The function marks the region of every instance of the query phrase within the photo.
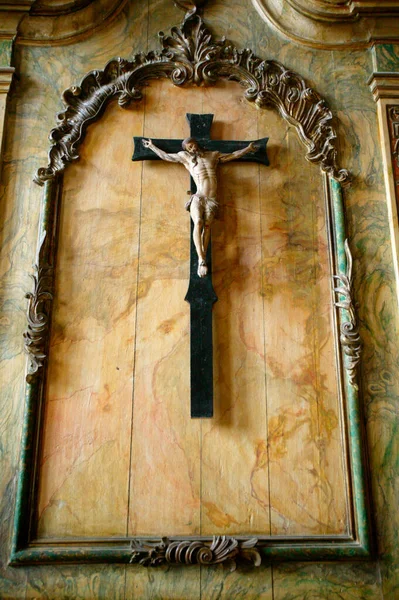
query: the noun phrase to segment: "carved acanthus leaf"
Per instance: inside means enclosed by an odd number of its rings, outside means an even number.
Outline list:
[[[28,325],[27,329],[23,335],[25,340],[24,348],[29,357],[28,368],[26,379],[28,383],[32,382],[36,374],[42,366],[46,357],[49,323],[49,307],[53,297],[53,267],[42,261],[41,252],[45,242],[46,233],[45,232],[39,246],[38,261],[34,268],[35,274],[31,276],[34,282],[33,291],[26,294],[26,297],[29,301],[27,313]]]
[[[346,315],[347,320],[342,322],[340,328],[340,339],[346,358],[346,367],[350,383],[357,389],[356,377],[357,367],[361,354],[361,342],[356,317],[355,309],[352,298],[352,256],[349,247],[348,240],[345,240],[345,251],[347,259],[347,266],[346,273],[341,273],[333,277],[338,287],[334,287],[334,291],[337,295],[338,299],[335,303],[336,307],[342,309]]]
[[[394,185],[397,204],[399,205],[399,105],[388,105],[387,109],[389,133],[391,149],[393,175],[395,186]]]
[[[167,77],[178,87],[185,84],[210,85],[223,78],[239,82],[245,89],[244,94],[247,100],[256,103],[260,108],[275,107],[284,119],[294,126],[307,149],[306,157],[309,161],[319,164],[324,172],[344,183],[349,180],[348,171],[337,168],[336,131],[332,124],[333,117],[331,111],[321,96],[307,85],[303,78],[274,60],[263,60],[257,57],[248,49],[239,50],[224,39],[214,40],[199,15],[188,17],[180,28],[174,27],[169,35],[160,34],[161,51],[137,54],[131,61],[120,58],[110,61],[103,71],[93,71],[86,75],[79,86],[74,86],[66,90],[63,95],[65,110],[58,115],[59,125],[50,132],[50,140],[53,144],[49,152],[49,165],[38,170],[34,181],[41,185],[65,169],[66,164],[79,158],[78,147],[83,140],[88,125],[100,118],[111,98],[118,97],[119,106],[126,107],[133,101],[141,100],[143,87],[153,78]]]
[[[237,562],[248,562],[257,567],[261,564],[261,556],[256,547],[258,542],[257,538],[252,538],[241,540],[226,536],[214,536],[212,541],[208,542],[201,540],[184,540],[174,541],[164,538],[158,541],[139,539],[135,539],[131,541],[132,554],[130,562],[139,564],[146,567],[156,567],[164,564],[199,565],[212,565],[226,563],[233,571],[236,567]]]

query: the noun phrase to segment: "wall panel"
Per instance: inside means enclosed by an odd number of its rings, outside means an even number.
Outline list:
[[[244,597],[249,590],[254,598],[300,598],[305,597],[382,598],[378,562],[350,565],[317,563],[268,567],[256,574],[233,574],[220,568],[210,569],[143,571],[134,567],[120,570],[112,566],[37,567],[16,569],[8,567],[22,418],[25,359],[22,353],[21,335],[26,326],[24,293],[31,288],[29,280],[35,249],[41,191],[31,182],[34,171],[46,162],[47,135],[61,106],[59,99],[63,88],[75,83],[90,69],[101,68],[110,57],[143,51],[157,46],[158,29],[168,31],[183,16],[166,0],[150,0],[147,4],[130,0],[113,21],[82,39],[62,46],[17,45],[14,58],[19,79],[15,81],[7,112],[3,170],[0,190],[1,294],[2,308],[1,325],[1,503],[0,507],[1,561],[0,596],[6,598],[66,598],[71,590],[81,598],[107,597],[180,598]],[[340,140],[343,162],[355,176],[354,184],[346,193],[346,208],[355,260],[355,298],[359,302],[365,358],[361,376],[362,394],[366,407],[379,550],[381,554],[386,598],[394,599],[398,588],[397,553],[397,506],[395,492],[397,424],[396,402],[399,388],[397,361],[397,309],[375,106],[365,80],[372,69],[368,50],[331,52],[304,47],[291,42],[258,18],[250,0],[209,1],[204,17],[218,36],[226,33],[239,47],[251,46],[259,56],[276,59],[303,75],[327,100],[341,123]],[[133,404],[121,387],[121,403],[110,431],[96,438],[101,447],[115,437],[116,419],[125,431],[123,444],[119,439],[113,446],[114,457],[110,462],[111,471],[118,456],[125,465],[130,454],[129,412]],[[78,192],[71,174],[79,172],[92,141],[108,119],[123,130],[133,122],[133,115],[112,106],[99,125],[91,127],[83,147],[81,162],[67,168],[66,181],[71,197]],[[286,164],[288,143],[297,152],[291,133],[287,134],[281,120],[268,116],[265,128],[258,118],[260,135],[273,131],[269,154],[279,165]],[[270,205],[271,197],[284,196],[283,168],[265,169],[265,181],[260,182],[260,198]],[[265,453],[267,436],[263,424],[256,423],[256,431],[260,431],[258,451],[260,469],[256,470],[257,494],[267,498]],[[291,198],[295,199],[295,180],[309,177],[308,197],[315,201],[316,169],[291,165],[296,174],[291,184]],[[48,449],[57,450],[57,435],[71,425],[72,407],[68,408],[59,422],[53,421]],[[41,533],[53,535],[62,524],[65,535],[71,524],[63,525],[55,502]],[[115,523],[108,521],[109,531],[126,531],[127,493],[122,492],[122,507]],[[97,374],[93,385],[99,385],[98,406],[107,404],[102,383],[111,376],[111,370],[103,373],[92,354]],[[166,265],[180,286],[184,249]],[[337,412],[331,396],[319,381],[317,389],[327,411]],[[86,432],[92,412],[79,402],[76,407]],[[334,463],[324,461],[325,481],[335,486]],[[330,449],[337,443],[337,427],[323,430]],[[73,526],[96,533],[97,524],[92,517]],[[113,346],[113,359],[122,358],[133,374],[134,362]],[[64,455],[52,471],[74,465],[73,455]],[[313,229],[317,246],[323,250],[319,229],[321,217],[317,214]],[[246,226],[253,217],[241,222],[240,252],[246,247]],[[323,309],[316,323],[322,335],[329,311]],[[122,183],[113,172],[106,187],[120,190]],[[126,239],[125,246],[133,272],[138,272],[136,262]],[[128,161],[133,131],[124,131]],[[104,524],[112,512],[96,506]],[[274,529],[286,526],[272,510]],[[136,186],[121,195],[130,202],[135,196]],[[319,357],[321,364],[328,364],[328,344]],[[250,339],[252,357],[259,351],[255,338]],[[52,496],[53,477],[48,479],[47,503]],[[71,476],[69,481],[84,485],[88,480]],[[223,133],[229,138],[234,124],[229,122]],[[256,264],[255,254],[247,253],[249,266]],[[241,180],[248,171],[235,165]],[[118,311],[129,302],[126,296],[120,299]],[[263,209],[262,220],[270,222],[272,216]],[[81,500],[80,510],[90,512],[90,506]],[[67,278],[63,284],[66,297],[70,298]],[[255,359],[254,377],[258,377],[259,359]],[[269,441],[272,430],[270,419],[277,412],[268,416]],[[263,266],[268,248],[262,243]],[[68,498],[74,499],[73,485],[69,486]],[[270,293],[263,283],[262,299]],[[201,433],[182,439],[201,439]],[[223,437],[216,440],[223,453]],[[338,514],[331,521],[341,527]],[[295,516],[289,527],[297,527],[298,521]],[[187,214],[180,213],[181,222],[187,222]],[[186,173],[179,177],[185,189]],[[109,505],[111,490],[104,490]],[[325,283],[318,279],[320,294]],[[327,390],[333,389],[326,374]],[[250,451],[248,443],[244,450],[245,458]],[[314,303],[319,298],[308,291]],[[102,415],[102,426],[110,418]],[[93,185],[97,185],[92,164]],[[133,306],[127,318],[133,320]],[[322,456],[316,447],[314,457]],[[192,464],[198,460],[193,451]],[[104,132],[105,144],[111,143]],[[163,172],[171,173],[169,164]],[[221,247],[224,238],[218,233]]]

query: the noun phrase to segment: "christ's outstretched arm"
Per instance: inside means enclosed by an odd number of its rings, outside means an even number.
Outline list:
[[[258,148],[252,141],[247,147],[241,150],[239,150],[229,154],[221,154],[218,161],[222,163],[232,161],[240,158],[251,152],[255,152]]]
[[[148,148],[154,152],[156,154],[163,160],[170,162],[174,162],[181,163],[182,161],[178,153],[176,153],[170,154],[165,152],[153,144],[152,140],[150,139],[146,140],[144,138],[142,142],[144,147]]]

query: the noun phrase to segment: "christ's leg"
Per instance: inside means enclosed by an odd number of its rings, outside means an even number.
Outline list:
[[[205,277],[208,271],[205,258],[206,256],[203,246],[203,230],[204,226],[203,213],[203,209],[198,198],[194,197],[191,203],[190,210],[190,214],[194,224],[193,237],[194,244],[198,255],[198,268],[197,272],[200,277]]]
[[[207,249],[209,244],[211,233],[211,227],[213,220],[213,216],[204,219],[203,236],[203,249],[205,257],[206,257]]]
[[[217,204],[215,199],[207,199],[205,205],[203,217],[204,219],[203,235],[202,238],[203,244],[203,249],[205,257],[206,257],[208,247],[211,235],[211,226],[214,220],[217,210]]]

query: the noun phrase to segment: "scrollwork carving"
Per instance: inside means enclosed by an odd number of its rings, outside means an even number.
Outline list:
[[[110,61],[103,71],[93,71],[86,75],[79,86],[74,86],[66,90],[63,95],[65,110],[58,115],[59,123],[50,133],[49,165],[38,170],[34,181],[41,185],[65,169],[68,163],[79,158],[78,147],[83,140],[88,125],[98,119],[111,99],[117,96],[120,107],[126,107],[133,101],[139,101],[142,97],[142,88],[153,78],[167,77],[177,86],[188,84],[211,85],[221,78],[239,82],[245,89],[244,94],[247,100],[255,103],[261,108],[273,107],[279,111],[283,118],[295,127],[307,149],[306,157],[309,161],[319,164],[324,172],[344,183],[349,180],[348,172],[337,168],[336,132],[332,124],[333,116],[324,99],[315,91],[308,87],[304,79],[276,61],[259,59],[250,49],[240,50],[224,39],[215,41],[199,15],[186,15],[186,19],[180,28],[173,27],[169,36],[160,32],[161,51],[137,54],[131,61],[120,58]],[[200,6],[201,2],[194,2],[195,7]]]
[[[340,328],[340,339],[346,358],[346,367],[350,384],[357,389],[356,376],[357,366],[359,362],[361,353],[361,343],[352,296],[352,256],[349,247],[348,240],[345,240],[345,252],[347,259],[347,268],[345,274],[334,275],[334,283],[338,283],[338,287],[334,287],[334,292],[338,295],[338,299],[335,303],[336,307],[345,310],[347,317],[347,321],[342,322]]]
[[[184,540],[174,541],[164,538],[158,541],[139,539],[135,539],[131,541],[132,554],[130,562],[139,564],[146,567],[156,567],[165,564],[196,565],[204,565],[227,564],[231,570],[235,569],[238,561],[250,563],[254,566],[261,566],[261,556],[257,548],[258,538],[252,538],[241,540],[226,536],[214,536],[212,541],[208,542],[204,540]]]
[[[387,105],[388,124],[391,150],[392,163],[393,179],[394,177],[396,200],[399,208],[399,105]]]
[[[46,355],[46,349],[48,340],[49,322],[49,305],[53,298],[53,267],[47,263],[40,259],[41,253],[46,237],[45,231],[39,247],[39,255],[38,264],[34,265],[35,274],[31,276],[34,282],[33,291],[26,294],[25,296],[29,301],[27,313],[28,326],[23,336],[25,340],[24,348],[29,357],[27,374],[26,379],[28,383],[32,383],[36,374],[43,365]]]

